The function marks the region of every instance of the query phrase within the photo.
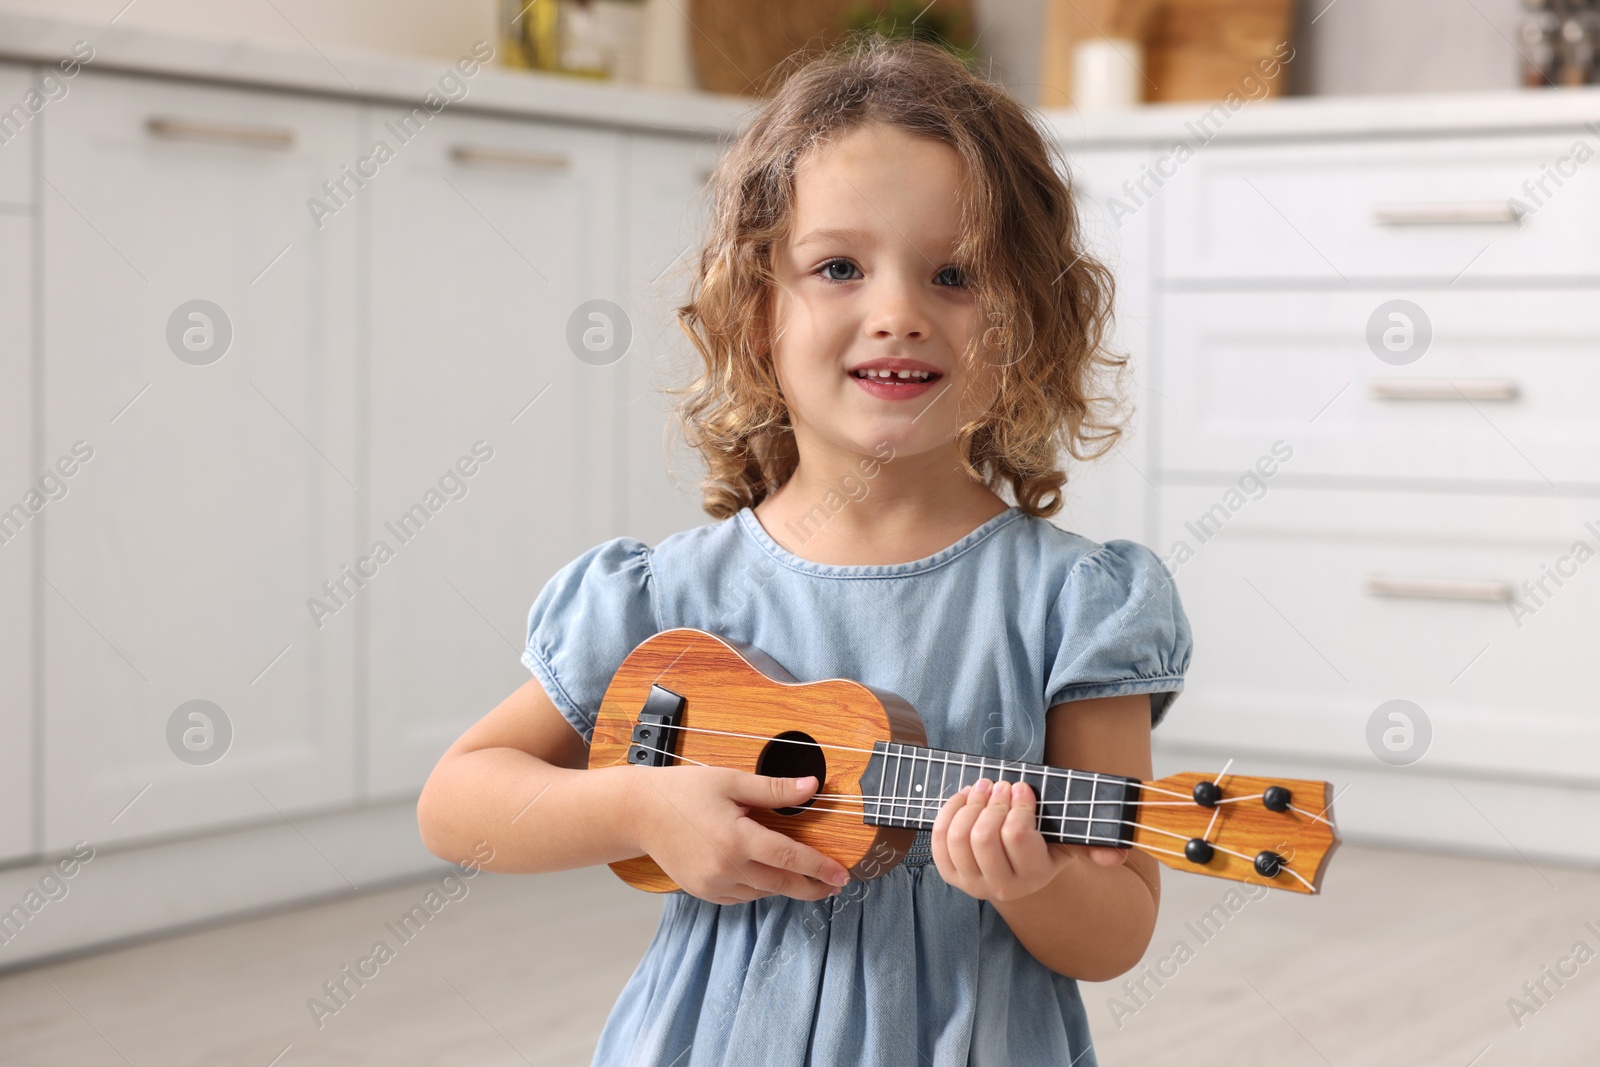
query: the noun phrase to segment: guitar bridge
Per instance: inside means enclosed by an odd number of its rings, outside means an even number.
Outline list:
[[[640,711],[631,736],[631,743],[627,755],[627,763],[642,766],[663,767],[671,765],[677,759],[675,749],[680,732],[681,718],[686,702],[685,698],[658,685],[652,685],[650,694]]]

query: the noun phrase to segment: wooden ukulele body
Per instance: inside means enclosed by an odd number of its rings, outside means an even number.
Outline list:
[[[801,684],[771,658],[752,646],[689,628],[662,631],[637,647],[616,673],[603,699],[590,742],[589,768],[625,764],[637,718],[654,685],[693,695],[683,710],[683,731],[673,748],[679,764],[701,763],[778,776],[802,776],[813,771],[791,761],[796,745],[773,745],[774,737],[794,730],[829,748],[814,750],[825,767],[817,793],[861,796],[860,780],[877,740],[927,745],[922,721],[910,704],[895,694],[841,678]],[[890,871],[905,856],[915,833],[912,829],[869,825],[859,818],[860,805],[818,799],[816,809],[856,810],[856,819],[805,808],[788,815],[774,809],[752,808],[749,817],[837,860],[857,879],[872,879]],[[645,891],[668,892],[681,888],[648,855],[610,863],[610,868],[627,883]]]

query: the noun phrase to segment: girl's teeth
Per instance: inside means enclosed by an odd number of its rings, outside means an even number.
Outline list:
[[[933,375],[929,372],[910,370],[901,370],[897,371],[881,369],[868,369],[857,372],[858,376],[869,379],[880,380],[896,380],[920,382],[930,381]]]

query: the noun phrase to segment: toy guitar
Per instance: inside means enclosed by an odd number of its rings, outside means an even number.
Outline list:
[[[931,829],[943,801],[980,778],[1028,783],[1036,793],[1039,829],[1047,841],[1142,849],[1176,869],[1315,895],[1339,838],[1333,822],[1329,782],[1186,773],[1151,781],[977,756],[927,747],[922,721],[909,703],[893,693],[841,678],[801,684],[769,657],[749,645],[686,627],[655,634],[630,652],[606,691],[591,739],[589,768],[627,763],[641,766],[712,765],[783,777],[816,776],[820,786],[802,806],[751,810],[750,817],[835,859],[858,880],[877,878],[901,862],[917,829]],[[651,858],[642,856],[609,864],[625,882],[643,890],[662,893],[680,888]]]

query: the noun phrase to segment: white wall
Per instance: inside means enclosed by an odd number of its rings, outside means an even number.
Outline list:
[[[498,0],[262,0],[132,0],[30,0],[0,0],[0,9],[48,13],[90,21],[115,21],[119,27],[139,27],[289,43],[303,47],[307,39],[315,45],[338,45],[387,52],[454,59],[470,51],[477,40],[496,41]]]
[[[1305,83],[1295,85],[1296,91],[1323,94],[1340,94],[1514,88],[1518,83],[1519,56],[1512,42],[1519,41],[1520,4],[1515,0],[1334,0],[1298,0],[1305,44]]]

